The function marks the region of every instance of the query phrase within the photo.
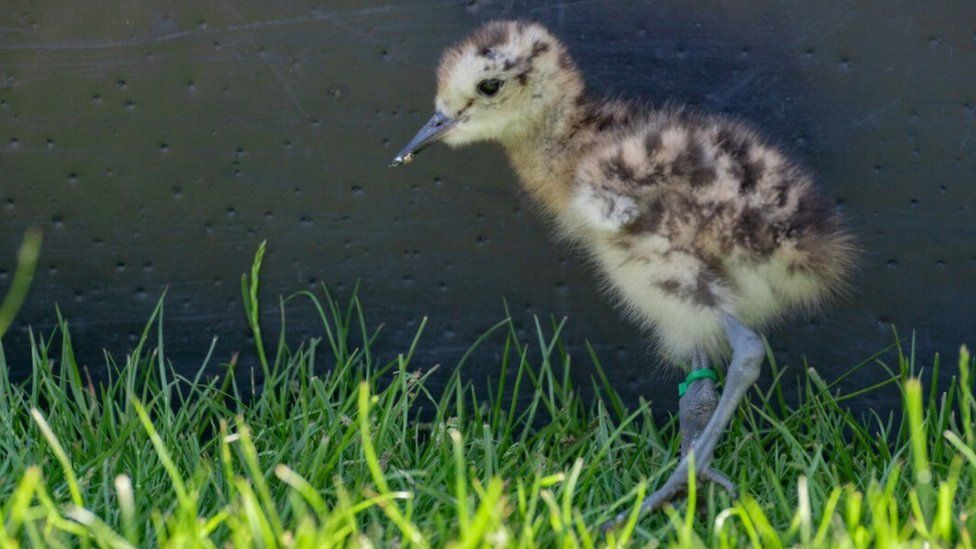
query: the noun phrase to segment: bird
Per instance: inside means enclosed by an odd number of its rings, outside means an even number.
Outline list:
[[[437,141],[455,147],[480,142],[500,143],[530,202],[551,222],[555,238],[579,249],[594,267],[601,286],[630,320],[647,332],[661,360],[649,368],[678,367],[688,374],[678,391],[682,458],[664,483],[641,503],[642,513],[660,508],[686,492],[691,462],[698,478],[718,483],[736,497],[736,486],[725,474],[711,467],[715,448],[741,402],[760,375],[766,351],[762,334],[780,321],[817,311],[847,292],[858,249],[845,219],[806,169],[744,121],[671,103],[655,108],[642,101],[603,97],[587,90],[582,72],[563,43],[540,23],[524,20],[498,20],[488,22],[445,50],[436,71],[435,113],[394,158],[392,167],[410,163],[419,152]],[[720,393],[715,368],[727,363]],[[611,526],[625,518],[623,513],[607,524]]]

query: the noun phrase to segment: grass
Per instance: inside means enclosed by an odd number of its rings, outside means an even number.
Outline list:
[[[0,303],[0,338],[4,335],[16,316],[25,299],[32,281],[39,257],[42,240],[42,233],[37,229],[29,229],[25,236],[23,243],[18,252],[17,263],[8,292]]]
[[[282,313],[296,300],[309,300],[321,314],[321,337],[291,346],[282,332],[272,346],[260,331],[257,300],[262,246],[251,273],[242,280],[245,311],[257,343],[254,353],[266,380],[260,393],[233,361],[217,365],[209,353],[193,378],[180,376],[166,359],[160,302],[134,350],[121,361],[107,357],[108,379],[95,385],[75,360],[66,321],[50,334],[33,334],[30,379],[14,385],[0,355],[0,545],[108,547],[322,546],[657,546],[972,546],[976,522],[976,466],[972,361],[964,349],[947,392],[923,388],[912,351],[897,348],[897,363],[885,366],[902,391],[903,415],[860,420],[844,407],[845,397],[811,370],[803,370],[797,399],[786,398],[777,382],[769,391],[755,390],[719,447],[716,465],[731,475],[743,494],[736,502],[710,485],[694,485],[687,499],[661,513],[640,518],[633,511],[642,497],[661,483],[679,455],[675,424],[656,425],[646,402],[630,409],[615,395],[592,351],[596,399],[584,403],[569,380],[570,357],[559,342],[563,323],[538,324],[534,341],[520,341],[509,319],[501,322],[481,339],[499,338],[506,348],[493,380],[466,380],[459,367],[438,395],[427,390],[433,369],[411,358],[422,340],[422,324],[412,345],[392,361],[381,361],[371,347],[376,339],[355,296],[344,306],[327,294],[301,293],[281,301]],[[605,537],[598,529],[604,519],[630,508],[630,521]],[[881,364],[876,356],[854,368]],[[937,379],[938,357],[928,377]]]

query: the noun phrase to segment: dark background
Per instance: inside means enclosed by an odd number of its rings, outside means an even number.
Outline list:
[[[239,280],[260,241],[270,240],[264,275],[265,318],[274,322],[276,297],[326,282],[344,299],[358,278],[370,322],[386,324],[378,346],[390,354],[406,348],[423,315],[431,317],[416,365],[452,364],[483,330],[502,318],[505,298],[519,323],[531,327],[532,315],[566,315],[580,380],[590,378],[582,342],[590,339],[618,388],[633,402],[639,394],[671,406],[676,374],[650,375],[654,361],[637,330],[622,322],[596,291],[589,270],[570,252],[551,243],[544,223],[517,198],[515,178],[498,148],[430,149],[406,170],[386,168],[396,149],[427,119],[432,106],[433,72],[441,50],[487,18],[519,16],[544,22],[569,45],[594,90],[662,102],[673,100],[741,116],[757,124],[815,173],[848,216],[866,251],[852,297],[817,319],[795,321],[768,335],[780,361],[797,366],[807,356],[828,381],[892,342],[892,322],[906,335],[915,329],[923,363],[937,350],[954,359],[959,343],[973,342],[976,281],[976,2],[915,0],[566,2],[419,1],[415,2],[90,2],[6,1],[0,19],[0,289],[8,285],[15,251],[28,225],[45,229],[41,267],[25,309],[5,343],[15,377],[26,375],[26,327],[53,329],[56,303],[71,322],[81,362],[98,371],[103,363],[102,348],[122,357],[167,286],[167,353],[179,369],[197,369],[214,334],[221,337],[214,358],[225,361],[238,349],[252,360],[240,304]],[[288,316],[296,338],[318,332],[312,309],[295,306]],[[843,384],[847,390],[868,386],[885,375],[871,366]],[[479,382],[491,373],[492,352],[473,362],[466,376]],[[864,406],[885,407],[890,391],[859,401]]]

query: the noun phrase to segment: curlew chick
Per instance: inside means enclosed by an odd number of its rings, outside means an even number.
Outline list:
[[[393,165],[408,163],[418,151],[437,140],[455,146],[482,141],[501,143],[529,196],[552,218],[559,234],[589,253],[609,291],[632,318],[649,331],[664,359],[689,371],[688,379],[678,387],[683,457],[669,479],[643,503],[643,510],[655,509],[684,491],[692,451],[697,476],[714,481],[735,493],[730,479],[710,467],[714,448],[740,401],[758,377],[765,349],[759,333],[790,312],[813,309],[842,288],[853,257],[853,246],[840,218],[814,186],[811,177],[745,125],[717,116],[698,114],[682,108],[646,109],[630,103],[594,98],[586,94],[582,76],[564,46],[541,25],[519,21],[495,21],[487,24],[446,51],[437,72],[436,113],[394,160]],[[721,397],[715,387],[716,374],[709,366],[731,356]]]

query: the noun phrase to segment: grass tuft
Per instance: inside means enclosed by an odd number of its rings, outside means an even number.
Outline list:
[[[8,292],[0,304],[0,338],[4,335],[9,328],[25,300],[30,287],[39,257],[42,240],[42,232],[38,229],[30,229],[25,235],[23,243],[18,251],[17,264]]]
[[[537,322],[531,342],[520,340],[510,318],[499,323],[473,345],[466,358],[487,338],[501,339],[504,349],[495,381],[466,380],[455,370],[444,389],[433,394],[428,381],[435,368],[414,361],[425,323],[404,353],[384,362],[373,346],[379,331],[370,328],[356,295],[343,305],[327,292],[302,292],[281,301],[283,319],[293,301],[310,301],[322,320],[321,337],[292,345],[282,332],[267,353],[258,318],[260,252],[249,276],[242,280],[247,318],[256,340],[253,356],[264,374],[262,391],[237,371],[237,358],[211,365],[212,346],[193,377],[179,374],[165,356],[162,300],[132,352],[122,361],[107,357],[108,378],[96,385],[80,373],[65,320],[50,335],[31,334],[31,377],[13,384],[0,348],[0,546],[200,547],[235,546],[297,547],[370,546],[458,547],[791,546],[972,546],[976,525],[976,456],[972,421],[975,405],[971,355],[962,347],[949,389],[942,393],[921,375],[921,359],[896,345],[897,363],[889,365],[876,356],[854,366],[887,369],[890,382],[902,388],[902,412],[860,419],[842,405],[849,397],[809,368],[802,368],[797,395],[784,395],[781,385],[753,391],[720,444],[715,463],[738,484],[742,497],[734,501],[710,484],[695,483],[688,498],[652,516],[638,516],[640,500],[663,482],[680,455],[675,421],[656,426],[648,402],[630,408],[618,397],[591,347],[594,399],[585,403],[570,380],[571,357],[559,338],[565,324]],[[623,526],[603,535],[599,525],[619,512],[630,512]],[[778,380],[787,370],[771,362]]]

